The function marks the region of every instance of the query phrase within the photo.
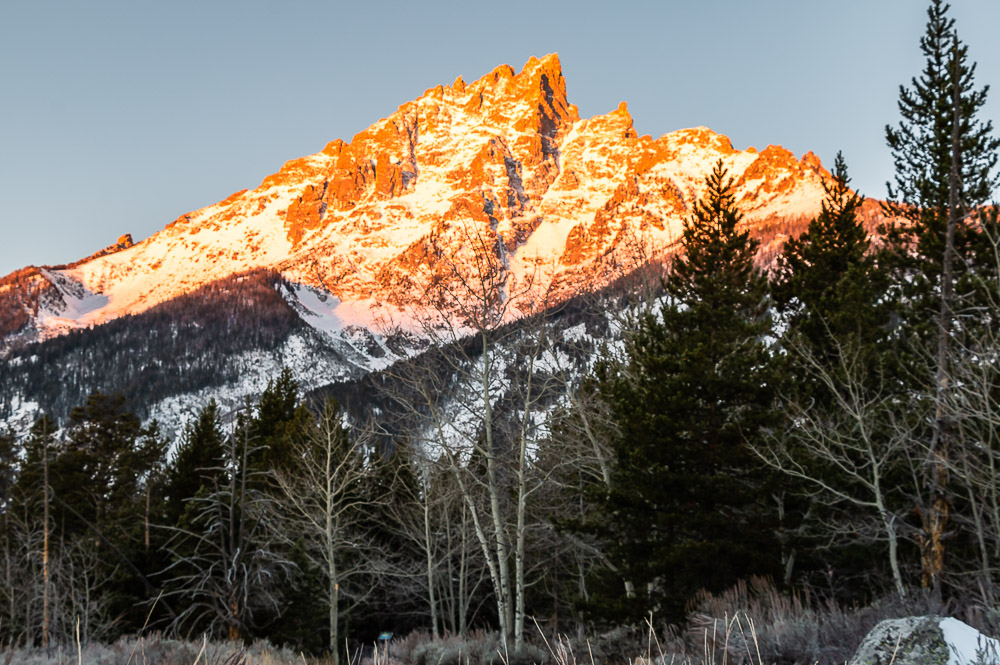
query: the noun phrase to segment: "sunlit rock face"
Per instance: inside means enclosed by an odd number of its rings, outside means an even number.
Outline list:
[[[238,192],[211,206],[183,215],[156,234],[136,244],[127,233],[103,251],[68,266],[20,271],[0,281],[1,338],[38,339],[143,311],[212,282],[251,270],[271,269],[309,295],[308,306],[342,326],[371,327],[388,317],[405,327],[408,307],[421,302],[429,284],[446,272],[442,268],[483,252],[493,253],[510,283],[531,283],[555,300],[608,282],[637,259],[675,248],[693,203],[703,192],[705,176],[720,159],[735,181],[737,197],[750,228],[774,228],[775,218],[804,218],[818,212],[827,173],[812,152],[799,159],[783,148],[735,150],[728,138],[703,127],[672,132],[655,139],[637,134],[625,102],[608,114],[581,119],[569,97],[557,54],[530,59],[519,72],[504,64],[474,82],[435,87],[347,141],[333,140],[318,153],[289,161],[255,188]]]

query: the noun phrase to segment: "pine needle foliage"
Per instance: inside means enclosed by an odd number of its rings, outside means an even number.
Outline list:
[[[860,338],[874,338],[884,323],[885,315],[877,305],[878,297],[886,288],[884,276],[877,268],[871,250],[871,240],[858,215],[865,198],[851,189],[847,165],[842,154],[838,152],[830,180],[823,182],[825,194],[820,213],[800,236],[788,240],[778,260],[773,287],[773,294],[779,308],[787,318],[790,330],[803,336],[816,348],[827,347],[830,336],[838,338],[850,335]]]
[[[989,87],[976,88],[974,80],[976,65],[968,61],[968,47],[959,40],[954,20],[947,15],[951,6],[939,0],[932,0],[927,12],[928,20],[925,33],[920,40],[920,48],[926,60],[921,74],[911,80],[911,87],[900,86],[898,106],[901,118],[897,126],[886,125],[886,141],[892,152],[895,171],[895,184],[887,182],[888,196],[886,212],[906,221],[894,229],[889,238],[902,244],[906,250],[915,249],[922,275],[919,281],[934,283],[940,278],[949,206],[949,189],[953,148],[953,127],[958,117],[960,206],[964,216],[986,203],[1000,184],[996,167],[1000,158],[1000,139],[993,135],[993,122],[976,117],[986,103]],[[973,231],[971,221],[963,220],[956,229],[955,248],[959,257],[969,258]],[[956,113],[953,86],[958,83],[958,108]]]
[[[626,339],[625,358],[605,362],[598,370],[598,386],[617,426],[612,445],[617,462],[603,503],[606,519],[603,535],[618,571],[607,583],[599,610],[604,615],[637,620],[651,611],[675,620],[683,617],[685,601],[700,587],[723,588],[746,574],[773,572],[777,559],[769,519],[759,495],[767,485],[746,444],[747,437],[754,438],[771,417],[770,363],[764,339],[769,332],[766,280],[754,264],[756,244],[739,226],[741,217],[733,195],[733,181],[719,162],[707,180],[707,191],[684,226],[684,256],[676,259],[666,287],[667,297],[660,311],[641,314]]]

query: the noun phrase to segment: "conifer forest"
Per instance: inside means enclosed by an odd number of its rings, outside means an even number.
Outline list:
[[[886,616],[953,615],[994,637],[1000,633],[1000,220],[992,198],[1000,189],[1000,140],[982,109],[988,95],[944,2],[931,0],[920,45],[925,66],[899,89],[898,117],[886,118],[885,137],[895,163],[884,202],[852,189],[848,155],[837,154],[820,214],[766,263],[733,195],[734,180],[719,162],[685,224],[679,250],[663,261],[644,261],[610,287],[511,320],[487,256],[463,293],[438,293],[426,351],[354,381],[305,392],[288,369],[272,377],[263,393],[232,411],[210,401],[175,437],[146,415],[144,403],[170,375],[156,375],[158,357],[187,357],[193,390],[202,376],[241,369],[213,366],[210,346],[180,349],[170,323],[200,305],[196,299],[162,315],[161,345],[142,347],[143,332],[123,318],[99,334],[119,336],[120,358],[90,356],[71,403],[37,419],[27,434],[0,431],[0,644],[26,648],[75,650],[141,635],[188,641],[261,642],[329,663],[358,662],[388,632],[395,658],[421,665],[514,662],[632,662],[655,635],[666,653],[698,653],[701,630],[742,612],[756,621],[760,653],[751,662],[845,662],[867,630]],[[267,295],[252,311],[216,309],[229,346],[251,336],[280,338],[295,322],[265,304],[278,277],[267,273],[247,283]],[[110,370],[136,377],[125,395],[91,391]],[[599,349],[583,350],[568,329],[602,339]],[[87,356],[81,337],[66,336],[63,350]],[[54,389],[41,371],[30,379],[39,394]]]

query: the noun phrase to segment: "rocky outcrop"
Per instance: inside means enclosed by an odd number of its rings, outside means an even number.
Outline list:
[[[865,638],[850,661],[854,665],[965,665],[997,665],[1000,661],[999,642],[983,635],[971,627],[956,619],[933,616],[922,616],[884,620],[874,627]]]
[[[125,235],[114,245],[74,264],[56,267],[60,278],[79,284],[79,291],[101,297],[107,302],[94,310],[88,300],[84,326],[139,312],[210,282],[249,270],[278,270],[291,281],[333,294],[351,313],[350,325],[366,325],[383,315],[374,310],[420,304],[431,282],[451,272],[474,251],[495,253],[500,267],[515,281],[531,283],[557,300],[616,279],[618,269],[675,247],[693,203],[704,193],[704,177],[720,159],[738,184],[737,195],[752,230],[757,222],[773,229],[782,216],[807,217],[818,212],[827,173],[812,152],[799,160],[780,146],[738,151],[727,136],[702,127],[679,130],[656,138],[638,135],[626,103],[605,114],[583,119],[570,102],[558,55],[530,58],[520,71],[503,64],[470,84],[459,77],[450,86],[437,85],[348,140],[332,140],[320,152],[288,161],[255,189],[238,191],[215,205],[182,215],[162,231],[137,244]],[[75,314],[55,302],[47,320],[59,321],[60,331],[72,327]],[[19,330],[28,329],[37,314],[31,313]],[[781,237],[767,247],[774,253]]]

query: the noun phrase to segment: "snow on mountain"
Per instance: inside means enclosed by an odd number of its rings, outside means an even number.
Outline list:
[[[720,159],[737,184],[737,197],[751,229],[779,217],[813,215],[820,209],[826,172],[812,152],[798,159],[779,146],[737,151],[726,137],[704,127],[678,130],[655,139],[637,134],[625,102],[607,114],[582,119],[569,101],[558,55],[530,59],[519,73],[504,64],[476,81],[432,88],[346,142],[336,139],[315,154],[291,160],[254,189],[240,191],[214,205],[184,215],[140,243],[124,235],[115,245],[68,266],[23,269],[0,280],[0,355],[11,353],[12,346],[51,338],[146,311],[236,275],[264,270],[281,275],[281,295],[303,322],[319,334],[333,364],[299,362],[293,336],[261,358],[246,358],[247,379],[225,385],[233,395],[254,391],[274,362],[293,365],[307,387],[379,369],[421,349],[419,311],[427,309],[427,287],[461,279],[484,253],[496,258],[506,290],[529,284],[552,303],[613,281],[642,259],[674,248],[693,204],[703,193],[705,176]],[[156,415],[179,408],[168,401],[151,408]],[[6,404],[21,404],[21,396],[6,396]]]
[[[584,283],[591,286],[608,281],[615,256],[635,249],[630,239],[639,238],[655,249],[674,243],[711,167],[720,159],[738,182],[738,197],[750,221],[776,214],[815,214],[822,196],[823,167],[810,152],[799,160],[781,148],[735,150],[727,138],[704,127],[676,131],[655,139],[637,135],[625,103],[609,113],[582,120],[569,100],[557,55],[529,60],[519,74],[505,64],[475,82],[435,87],[354,137],[350,143],[334,140],[319,153],[290,161],[255,189],[239,192],[214,205],[185,215],[144,241],[61,268],[42,271],[63,297],[52,306],[40,308],[31,321],[39,338],[142,311],[212,281],[249,269],[268,268],[324,297],[316,327],[372,326],[393,306],[401,309],[420,300],[428,280],[447,262],[473,249],[469,238],[486,239],[486,246],[504,246],[512,279],[532,279],[543,288],[556,281],[567,296]]]

